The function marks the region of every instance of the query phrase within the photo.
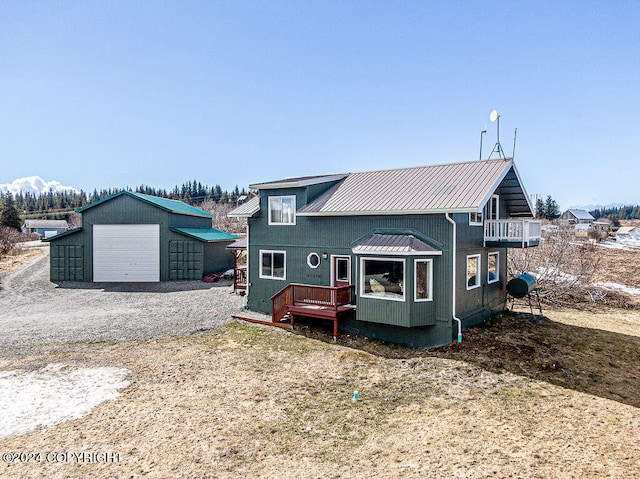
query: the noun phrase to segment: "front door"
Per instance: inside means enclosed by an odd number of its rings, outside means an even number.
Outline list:
[[[336,287],[345,286],[351,285],[351,256],[335,256],[335,255],[331,257],[332,265],[332,286]]]

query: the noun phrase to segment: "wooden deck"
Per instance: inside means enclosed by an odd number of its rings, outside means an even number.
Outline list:
[[[316,318],[333,322],[333,339],[337,339],[339,318],[347,312],[352,311],[355,307],[351,302],[351,293],[353,286],[333,287],[306,285],[293,283],[288,285],[271,298],[272,302],[272,323],[279,323],[288,319],[289,326],[294,327],[296,316]]]

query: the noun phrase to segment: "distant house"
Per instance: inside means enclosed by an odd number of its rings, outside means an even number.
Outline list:
[[[27,233],[36,233],[45,238],[48,238],[67,231],[69,228],[68,224],[66,220],[33,220],[27,219],[22,227],[22,232]]]
[[[541,222],[533,220],[532,207],[513,160],[499,159],[400,169],[292,178],[250,185],[258,194],[228,215],[248,218],[247,248],[248,266],[246,288],[248,309],[271,314],[274,322],[294,322],[298,316],[317,318],[332,322],[335,337],[339,327],[366,336],[417,347],[431,346],[450,342],[461,329],[483,322],[494,312],[503,309],[506,301],[507,248],[524,248],[539,245]]]
[[[599,218],[593,222],[593,227],[596,231],[600,232],[602,238],[606,238],[611,230],[612,224],[611,220],[604,218]]]
[[[626,245],[636,246],[640,246],[640,227],[636,226],[630,226],[626,227],[621,227],[617,230],[616,235],[616,242]]]
[[[239,237],[212,227],[212,214],[180,201],[123,191],[78,209],[82,216],[82,226],[50,238],[50,281],[141,282],[200,279],[207,273],[225,271],[233,266],[233,256],[225,247]]]
[[[591,214],[585,210],[579,209],[569,209],[562,215],[562,219],[566,220],[569,225],[576,225],[581,224],[590,225],[594,222],[595,218]]]

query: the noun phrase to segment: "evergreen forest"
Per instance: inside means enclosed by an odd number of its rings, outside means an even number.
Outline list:
[[[235,204],[238,198],[247,194],[245,189],[240,190],[237,185],[232,191],[222,190],[221,185],[209,186],[205,185],[200,182],[193,180],[185,183],[170,190],[156,188],[146,185],[141,185],[136,188],[115,188],[96,190],[90,193],[81,190],[77,192],[56,192],[51,190],[42,194],[37,194],[20,192],[16,195],[0,192],[0,202],[4,202],[11,195],[13,205],[23,219],[64,219],[71,213],[79,208],[117,193],[124,190],[166,198],[179,200],[197,207],[207,200],[222,204]]]

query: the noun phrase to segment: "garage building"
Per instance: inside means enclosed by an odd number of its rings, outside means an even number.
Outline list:
[[[122,191],[77,210],[82,216],[82,226],[46,240],[50,243],[50,278],[52,282],[70,281],[117,282],[149,282],[200,279],[208,273],[224,271],[233,267],[233,255],[224,248],[238,237],[212,227],[212,214],[179,201],[126,191]]]

